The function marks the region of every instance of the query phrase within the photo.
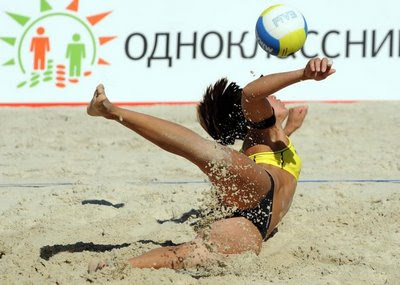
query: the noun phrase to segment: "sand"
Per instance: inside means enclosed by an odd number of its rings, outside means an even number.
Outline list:
[[[127,259],[163,244],[179,243],[193,239],[196,234],[191,225],[195,218],[180,223],[166,222],[161,224],[156,221],[174,219],[193,209],[199,209],[210,186],[201,172],[187,161],[163,151],[116,123],[87,116],[84,108],[49,108],[45,109],[13,108],[0,108],[0,284],[270,284],[399,284],[400,276],[400,141],[400,102],[368,102],[352,104],[311,104],[308,117],[302,129],[293,135],[292,139],[303,160],[304,167],[292,207],[280,226],[277,234],[263,245],[261,255],[248,254],[233,256],[219,266],[189,271],[133,269],[125,265]],[[196,120],[194,106],[155,106],[135,109],[180,123],[204,135]],[[88,262],[96,259],[109,261],[109,267],[91,274],[87,273]],[[380,182],[353,180],[377,180],[385,180]]]

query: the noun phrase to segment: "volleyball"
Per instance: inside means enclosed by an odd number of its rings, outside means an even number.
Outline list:
[[[256,24],[256,38],[258,43],[264,50],[273,55],[283,58],[288,56],[296,52],[303,47],[307,37],[308,29],[306,21],[303,15],[297,10],[282,4],[278,4],[270,7],[263,11],[261,15],[260,15]]]

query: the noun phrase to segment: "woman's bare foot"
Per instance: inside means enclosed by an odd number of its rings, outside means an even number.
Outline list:
[[[297,106],[299,107],[294,107],[289,109],[289,113],[288,118],[286,124],[284,128],[284,131],[287,136],[289,136],[295,131],[301,127],[307,114],[308,110],[308,106]]]
[[[107,262],[96,260],[98,259],[94,259],[90,261],[88,265],[88,273],[93,273],[99,270],[103,269],[103,268],[108,266]]]
[[[87,108],[87,113],[91,116],[102,116],[108,118],[110,118],[110,113],[112,105],[110,101],[108,99],[105,94],[104,86],[101,84],[99,85],[98,85],[94,93],[94,95],[90,103]]]

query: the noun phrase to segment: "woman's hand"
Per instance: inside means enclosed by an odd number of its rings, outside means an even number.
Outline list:
[[[318,81],[326,79],[329,76],[335,73],[337,71],[336,70],[332,68],[332,61],[327,58],[323,58],[322,60],[319,58],[314,58],[309,61],[304,69],[303,74],[303,80],[312,79]]]

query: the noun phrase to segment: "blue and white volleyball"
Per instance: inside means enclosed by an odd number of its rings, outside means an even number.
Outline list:
[[[303,47],[307,37],[308,29],[306,21],[303,15],[297,10],[282,4],[278,4],[268,8],[259,16],[256,26],[256,36],[258,44],[267,52],[282,58],[286,57],[294,53]]]

